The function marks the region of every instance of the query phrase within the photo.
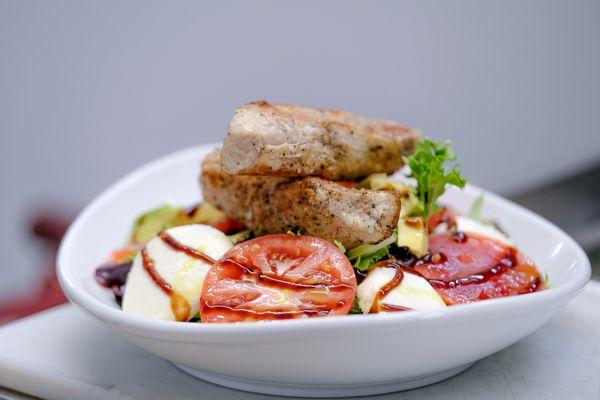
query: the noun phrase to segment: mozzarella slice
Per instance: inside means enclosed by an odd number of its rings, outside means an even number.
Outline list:
[[[193,317],[199,310],[199,300],[202,289],[203,280],[211,265],[174,249],[166,244],[162,239],[156,237],[146,244],[147,255],[153,260],[155,269],[159,276],[169,283],[175,291],[187,300],[191,309],[189,318]],[[154,281],[144,267],[140,252],[134,261],[125,286],[122,307],[124,311],[134,314],[166,320],[175,320],[171,305],[171,299]],[[221,231],[206,225],[188,225],[168,229],[167,233],[177,241],[182,244],[202,252],[214,259],[218,259],[228,250],[232,247],[232,243]]]
[[[403,279],[400,285],[395,288],[383,298],[380,302],[396,306],[400,306],[416,310],[424,310],[440,308],[444,308],[447,306],[439,295],[425,279],[414,274],[408,273],[404,273]],[[395,274],[395,268],[389,267],[377,267],[369,272],[367,276],[357,288],[357,296],[359,301],[359,305],[363,313],[367,314],[372,306],[378,291],[394,278]]]
[[[469,233],[469,232],[479,234],[490,238],[506,244],[510,246],[514,246],[515,245],[514,241],[505,234],[492,225],[490,224],[485,224],[479,221],[463,216],[457,216],[456,218],[457,230],[462,232]]]

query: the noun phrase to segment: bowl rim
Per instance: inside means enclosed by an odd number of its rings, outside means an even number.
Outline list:
[[[59,247],[56,263],[58,280],[62,289],[70,301],[102,321],[118,326],[137,335],[152,338],[172,338],[172,341],[202,337],[221,337],[225,339],[228,335],[301,332],[318,331],[334,328],[349,328],[366,325],[371,329],[420,321],[425,321],[454,319],[458,316],[478,316],[482,318],[495,318],[494,313],[520,309],[520,306],[542,306],[546,304],[557,307],[552,301],[564,297],[568,300],[583,289],[591,277],[591,267],[588,257],[580,246],[566,233],[548,220],[518,204],[493,193],[473,185],[467,185],[464,191],[474,191],[483,192],[487,199],[491,199],[521,216],[531,218],[561,238],[574,254],[574,259],[568,268],[573,268],[578,264],[575,275],[569,281],[542,291],[524,295],[499,298],[462,305],[457,305],[440,310],[382,314],[371,314],[356,316],[348,315],[298,320],[269,321],[265,323],[213,324],[198,324],[159,320],[130,314],[106,304],[94,297],[78,284],[76,277],[69,273],[69,258],[80,231],[89,218],[93,214],[115,195],[144,177],[189,157],[193,157],[219,145],[211,143],[181,150],[159,158],[137,168],[120,179],[105,190],[83,209],[68,229]]]

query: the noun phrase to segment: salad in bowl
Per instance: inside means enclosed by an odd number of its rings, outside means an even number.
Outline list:
[[[533,262],[502,227],[502,222],[482,218],[483,194],[474,201],[466,214],[437,202],[450,185],[461,189],[466,185],[450,143],[423,139],[418,131],[393,122],[370,119],[335,110],[325,110],[259,101],[237,108],[221,150],[216,149],[201,160],[200,186],[204,200],[198,204],[184,207],[167,204],[146,212],[134,221],[129,240],[95,271],[97,282],[112,291],[123,312],[156,319],[202,324],[256,322],[341,316],[436,310],[496,298],[529,294],[543,290],[550,284]]]

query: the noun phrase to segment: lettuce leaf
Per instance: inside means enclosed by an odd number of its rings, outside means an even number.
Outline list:
[[[389,249],[391,244],[395,243],[397,237],[395,231],[394,234],[380,243],[372,244],[362,244],[354,248],[347,251],[346,255],[350,261],[353,261],[353,267],[361,271],[366,271],[374,264],[389,254]]]
[[[346,249],[340,241],[334,240],[334,243],[342,253],[346,253],[347,250]]]
[[[366,271],[379,261],[389,254],[389,245],[382,248],[368,255],[360,256],[354,261],[353,266],[356,269],[360,271]]]

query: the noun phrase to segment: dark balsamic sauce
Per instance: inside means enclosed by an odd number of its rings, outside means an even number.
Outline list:
[[[310,309],[288,310],[268,310],[258,311],[250,309],[240,308],[236,308],[224,305],[212,305],[204,302],[204,305],[208,308],[215,310],[225,310],[250,316],[258,316],[269,315],[276,319],[290,319],[299,316],[307,316],[311,317],[320,316],[327,316],[331,310],[327,309]]]
[[[372,266],[371,269],[378,267],[391,267],[395,269],[395,274],[393,278],[381,288],[378,291],[371,307],[368,313],[377,313],[381,311],[406,311],[411,309],[409,308],[380,302],[396,287],[400,286],[404,278],[404,273],[409,273],[421,277],[423,276],[412,268],[407,266],[398,260],[392,258],[387,260],[382,261]]]
[[[466,243],[468,239],[468,237],[464,232],[460,231],[455,231],[452,235],[453,240],[458,243]]]
[[[201,204],[197,204],[184,211],[187,216],[191,218],[192,217],[195,215],[196,211],[200,208]]]
[[[180,294],[176,292],[171,284],[162,278],[156,270],[153,259],[149,257],[145,246],[141,251],[143,266],[154,282],[160,287],[162,291],[170,297],[171,308],[177,321],[187,321],[190,316],[190,306],[187,300]],[[213,266],[217,262],[206,254],[183,244],[175,239],[164,230],[157,235],[166,245],[176,251],[184,253],[191,257],[205,262]]]
[[[175,239],[164,230],[157,235],[161,240],[175,251],[182,252],[193,258],[203,261],[213,266],[216,262],[214,259],[207,255],[188,246],[184,245]],[[167,295],[171,296],[174,291],[172,286],[158,274],[154,266],[154,260],[148,256],[145,246],[141,253],[144,268],[148,273],[152,279]]]
[[[178,241],[165,231],[161,231],[157,236],[166,244],[173,249],[177,251],[182,252],[193,258],[203,261],[213,266],[216,262],[213,258],[209,256],[204,253],[183,244]]]
[[[156,270],[154,264],[154,260],[148,256],[147,249],[145,248],[141,250],[141,254],[143,266],[154,282],[160,287],[163,292],[169,296],[173,295],[174,290],[170,283],[169,283],[160,276]]]
[[[427,279],[432,286],[443,289],[451,289],[461,285],[474,284],[479,284],[484,283],[495,277],[504,273],[509,269],[517,266],[516,249],[510,247],[507,255],[500,259],[498,263],[492,267],[480,273],[471,275],[467,277],[459,278],[448,281],[444,281],[436,279]],[[431,256],[428,259],[424,258],[418,263],[431,263]]]
[[[377,292],[375,299],[369,312],[374,313],[382,311],[404,311],[405,307],[383,303],[382,300],[395,288],[401,284],[405,273],[411,273],[425,279],[436,289],[452,289],[464,285],[484,283],[504,273],[509,269],[518,266],[517,251],[514,247],[509,247],[506,255],[499,260],[494,266],[480,273],[447,281],[426,278],[413,267],[426,264],[442,264],[448,261],[447,256],[441,252],[429,253],[418,259],[406,248],[393,248],[389,250],[392,258],[380,262],[374,265],[367,271],[355,271],[359,285],[373,268],[380,267],[391,267],[396,269],[394,277]],[[519,294],[536,292],[543,282],[537,277]],[[463,232],[457,231],[452,233],[452,240],[458,243],[466,243],[470,238]]]
[[[402,282],[404,277],[404,273],[401,267],[396,267],[395,270],[395,274],[391,281],[390,281],[381,288],[379,289],[377,293],[370,309],[368,313],[378,313],[380,310],[380,301],[384,298],[394,289],[399,286]]]
[[[380,303],[379,306],[381,311],[391,312],[408,311],[412,310],[411,308],[402,306],[385,303]]]
[[[220,264],[225,265],[230,265],[240,269],[249,274],[255,276],[256,280],[265,286],[281,289],[281,288],[302,290],[307,289],[322,288],[326,288],[331,291],[348,289],[354,287],[344,284],[329,285],[324,283],[313,284],[307,283],[294,282],[283,279],[274,274],[270,275],[264,273],[249,263],[242,263],[231,258],[228,258],[221,261]]]
[[[262,286],[279,290],[283,289],[295,292],[303,292],[309,289],[325,289],[329,292],[338,292],[354,288],[353,286],[342,284],[331,284],[321,283],[315,284],[289,281],[275,274],[266,274],[245,260],[238,260],[230,258],[226,258],[218,262],[224,266],[231,266],[239,269],[243,272],[253,276],[256,282],[259,282]],[[345,302],[340,301],[335,308],[331,309],[327,308],[323,309],[317,307],[307,308],[303,308],[296,310],[267,310],[259,311],[241,308],[235,308],[220,304],[210,304],[204,301],[204,306],[211,309],[222,309],[244,314],[257,316],[264,315],[269,315],[276,319],[286,319],[293,318],[297,316],[326,316],[331,312],[338,308],[345,306]]]
[[[518,265],[517,250],[513,247],[509,247],[505,256],[500,259],[497,263],[485,271],[465,277],[454,279],[449,281],[445,281],[437,279],[426,279],[435,289],[453,289],[460,286],[475,284],[481,284],[487,282],[496,277],[505,273]],[[447,261],[447,257],[441,253],[435,253],[426,255],[417,261],[416,265],[431,264],[440,264]],[[531,293],[536,291],[542,286],[542,281],[540,277],[536,276],[525,289],[521,290],[518,294]],[[452,234],[452,239],[458,243],[464,243],[468,241],[468,236],[463,232],[457,231]]]
[[[539,276],[535,276],[537,277],[528,285],[529,286],[518,294],[521,294],[532,293],[536,291],[540,288],[542,284],[542,280]]]

